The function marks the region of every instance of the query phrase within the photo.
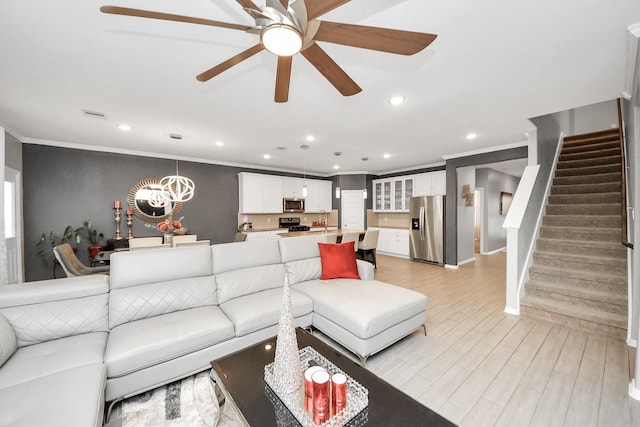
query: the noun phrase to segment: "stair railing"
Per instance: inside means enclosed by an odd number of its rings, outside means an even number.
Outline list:
[[[627,184],[627,170],[625,154],[625,142],[622,115],[621,101],[619,97],[617,100],[618,123],[621,157],[621,204],[622,226],[622,244],[627,247],[633,249],[634,245],[629,242],[628,233],[628,222],[627,215],[628,217],[627,198],[628,191]]]

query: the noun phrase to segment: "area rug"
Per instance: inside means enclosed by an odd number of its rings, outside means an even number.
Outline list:
[[[122,427],[139,427],[143,426],[174,427],[234,427],[239,425],[234,413],[224,406],[221,412],[209,377],[209,370],[181,380],[177,381],[125,400],[122,405]]]

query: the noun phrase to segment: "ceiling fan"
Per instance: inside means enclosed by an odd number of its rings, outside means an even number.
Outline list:
[[[205,82],[265,49],[278,56],[275,93],[275,102],[287,102],[291,75],[292,57],[299,52],[344,96],[355,95],[363,90],[330,57],[316,42],[325,42],[404,55],[412,55],[422,50],[434,41],[437,36],[432,34],[340,23],[319,20],[318,17],[350,1],[345,0],[266,0],[266,5],[260,8],[251,0],[236,0],[255,21],[255,26],[250,26],[152,11],[112,6],[103,6],[99,9],[104,13],[181,22],[219,27],[244,31],[261,35],[259,43],[198,75],[197,80]]]

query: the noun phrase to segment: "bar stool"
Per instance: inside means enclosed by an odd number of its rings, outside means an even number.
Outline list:
[[[379,230],[366,230],[363,240],[359,242],[358,247],[358,254],[361,255],[363,260],[368,261],[367,256],[371,253],[374,266],[377,270],[376,255],[376,251],[378,240],[379,234]]]

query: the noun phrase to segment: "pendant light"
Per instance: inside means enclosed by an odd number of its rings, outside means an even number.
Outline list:
[[[364,187],[363,188],[363,199],[366,200],[368,196],[367,192],[366,183],[366,174],[363,174]]]
[[[178,165],[178,161],[176,158],[176,174],[172,176],[166,176],[160,180],[160,184],[163,188],[166,198],[171,202],[185,202],[190,200],[193,198],[195,191],[195,184],[191,179],[179,175]],[[170,137],[175,140],[179,140],[183,137],[178,134],[170,134]]]
[[[304,151],[303,162],[303,182],[302,195],[303,197],[307,197],[308,191],[306,183],[306,151],[309,147],[308,145],[304,144],[299,147]]]

